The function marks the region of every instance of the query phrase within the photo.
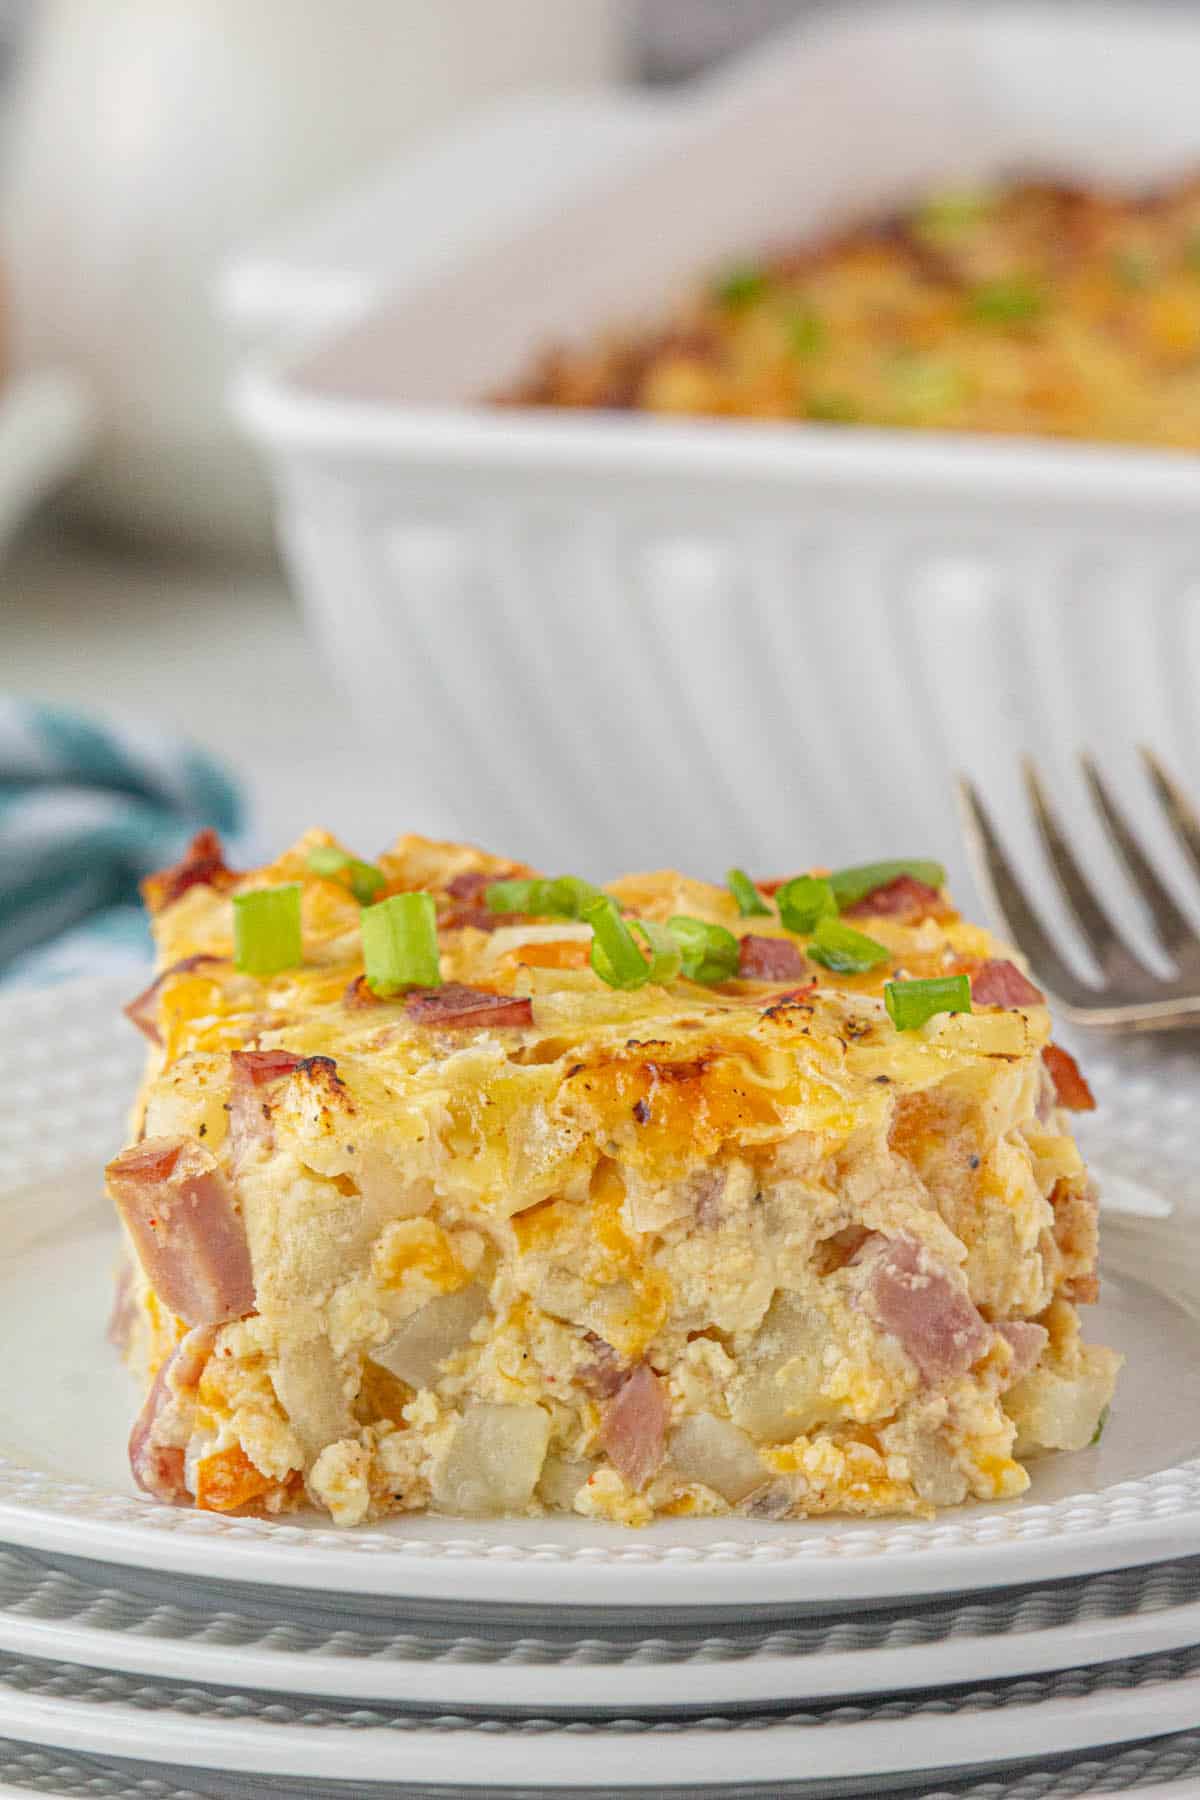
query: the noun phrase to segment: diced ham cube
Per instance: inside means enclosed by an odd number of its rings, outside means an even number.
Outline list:
[[[237,1051],[232,1053],[231,1060],[235,1076],[248,1088],[258,1088],[293,1072],[304,1059],[292,1052],[281,1049]]]
[[[970,973],[971,996],[975,1004],[1014,1008],[1045,1005],[1043,993],[1008,959],[988,959]]]
[[[739,976],[744,979],[770,981],[794,981],[803,977],[806,967],[804,959],[797,946],[787,939],[748,933],[739,942]]]
[[[521,915],[496,912],[485,906],[466,904],[456,905],[438,918],[438,930],[457,930],[471,928],[490,933],[504,926],[513,924]]]
[[[453,903],[438,919],[439,929],[448,930],[470,927],[488,932],[516,922],[520,915],[500,913],[489,908],[486,902],[486,891],[490,886],[520,872],[514,869],[507,872],[474,870],[461,873],[446,883],[444,892]]]
[[[107,1169],[109,1190],[122,1216],[148,1278],[160,1299],[178,1316],[193,1325],[218,1323],[243,1316],[255,1310],[255,1287],[244,1226],[228,1186],[211,1154],[196,1140],[178,1137],[149,1139],[118,1156]]]
[[[600,1441],[611,1461],[631,1489],[638,1490],[651,1478],[663,1459],[668,1408],[664,1387],[650,1367],[642,1362],[605,1405],[600,1433]]]
[[[445,883],[444,891],[447,896],[457,901],[471,904],[486,905],[485,897],[488,888],[499,882],[512,879],[521,879],[531,875],[532,871],[524,865],[507,864],[495,866],[488,870],[470,870],[461,872]]]
[[[480,870],[470,870],[455,876],[445,884],[445,893],[458,901],[482,903],[487,888],[501,878],[495,874]]]
[[[137,1313],[136,1303],[133,1289],[133,1270],[127,1257],[123,1255],[116,1279],[111,1310],[106,1332],[108,1342],[122,1354],[126,1352],[130,1344]]]
[[[1029,1320],[1008,1320],[997,1323],[996,1330],[1008,1343],[1012,1351],[1012,1363],[1007,1379],[1007,1385],[1013,1385],[1029,1373],[1036,1365],[1048,1340],[1048,1331],[1042,1326]]]
[[[867,894],[844,909],[844,916],[891,916],[913,922],[926,918],[944,916],[948,910],[937,889],[909,874],[902,874]]]
[[[148,875],[142,884],[142,891],[149,912],[158,913],[178,899],[192,886],[202,884],[225,890],[237,880],[236,874],[225,864],[222,844],[217,833],[211,829],[204,829],[194,836],[180,861],[168,868]]]
[[[925,1383],[938,1383],[965,1372],[987,1349],[992,1333],[959,1282],[915,1239],[902,1235],[891,1239],[877,1234],[867,1240],[855,1260],[869,1264],[865,1293],[867,1307],[882,1328],[896,1338],[918,1369]]]
[[[270,1148],[272,1143],[269,1097],[266,1091],[271,1084],[293,1073],[303,1059],[291,1052],[276,1049],[235,1051],[231,1055],[231,1082],[228,1125],[231,1165],[235,1174],[250,1154]]]
[[[578,1379],[588,1392],[599,1398],[611,1399],[630,1376],[630,1368],[607,1341],[589,1331],[584,1338],[593,1353],[592,1359],[578,1368]]]
[[[214,1327],[201,1327],[188,1332],[161,1367],[130,1433],[128,1448],[130,1469],[141,1490],[168,1504],[184,1504],[190,1499],[185,1480],[185,1452],[183,1446],[170,1441],[166,1434],[164,1413],[177,1396],[196,1390],[216,1337]]]
[[[1076,1111],[1090,1111],[1095,1109],[1096,1103],[1093,1094],[1074,1057],[1060,1046],[1052,1043],[1046,1046],[1042,1053],[1043,1062],[1053,1081],[1059,1105],[1066,1109]]]
[[[405,1000],[405,1013],[415,1021],[430,1028],[457,1029],[475,1026],[486,1027],[520,1027],[532,1024],[532,1006],[529,998],[495,993],[470,987],[461,983],[449,982],[440,987],[414,992]]]

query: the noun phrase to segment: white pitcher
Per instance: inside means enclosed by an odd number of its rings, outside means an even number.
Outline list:
[[[213,276],[228,254],[291,212],[307,206],[462,106],[520,86],[586,86],[615,73],[621,57],[620,0],[45,0],[34,12],[32,39],[18,77],[0,229],[0,250],[10,298],[13,352],[19,365],[65,365],[81,377],[97,421],[97,438],[78,491],[86,510],[106,523],[140,535],[232,547],[269,541],[262,485],[226,419],[224,344],[210,304]]]

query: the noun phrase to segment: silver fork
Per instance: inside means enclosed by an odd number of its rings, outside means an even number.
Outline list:
[[[1200,935],[1180,909],[1111,796],[1091,756],[1083,755],[1080,762],[1099,819],[1150,919],[1175,973],[1164,979],[1147,966],[1117,930],[1084,873],[1048,799],[1045,785],[1031,759],[1023,761],[1024,781],[1035,824],[1057,883],[1102,976],[1098,986],[1082,981],[1069,966],[1045,929],[998,837],[987,810],[974,786],[964,777],[957,783],[965,837],[976,880],[1008,935],[1027,958],[1036,977],[1064,1016],[1078,1023],[1109,1029],[1159,1030],[1200,1025]],[[1187,797],[1147,748],[1138,751],[1168,824],[1191,866],[1200,880],[1200,818]]]

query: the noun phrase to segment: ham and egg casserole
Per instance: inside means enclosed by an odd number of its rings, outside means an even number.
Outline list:
[[[1200,448],[1200,179],[1149,196],[1129,197],[1041,182],[940,193],[905,214],[816,243],[725,268],[684,296],[674,315],[657,328],[618,334],[591,345],[552,351],[508,399],[521,404],[632,409],[664,415],[715,415],[1053,436],[1189,448]]]
[[[573,876],[550,878],[468,847],[406,837],[371,865],[314,831],[268,868],[234,874],[212,834],[201,834],[181,864],[147,881],[162,971],[128,1011],[151,1042],[132,1143],[107,1170],[126,1241],[113,1328],[146,1392],[130,1441],[131,1470],[144,1491],[177,1505],[278,1514],[310,1502],[347,1526],[408,1509],[467,1515],[564,1511],[637,1525],[663,1515],[913,1514],[1024,1491],[1027,1455],[1092,1442],[1111,1396],[1119,1358],[1082,1340],[1078,1306],[1096,1298],[1097,1204],[1068,1116],[1093,1100],[1071,1056],[1053,1044],[1044,997],[987,933],[956,914],[936,863],[894,862],[757,884],[735,869],[724,888],[663,871],[594,886]]]

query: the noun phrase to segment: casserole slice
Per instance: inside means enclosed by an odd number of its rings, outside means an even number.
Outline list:
[[[1053,1045],[1043,997],[986,932],[958,917],[932,863],[895,863],[756,884],[735,870],[728,888],[665,872],[621,878],[602,891],[461,846],[405,836],[371,865],[314,831],[269,867],[235,874],[209,833],[147,886],[161,973],[128,1010],[150,1042],[130,1143],[107,1170],[127,1243],[113,1328],[146,1395],[129,1444],[133,1475],[146,1492],[174,1504],[280,1513],[309,1502],[349,1526],[404,1510],[469,1515],[566,1511],[636,1525],[666,1514],[914,1514],[1024,1491],[1027,1455],[1088,1445],[1111,1398],[1119,1358],[1081,1339],[1078,1307],[1096,1298],[1097,1203],[1069,1118],[1092,1099],[1070,1055]]]

